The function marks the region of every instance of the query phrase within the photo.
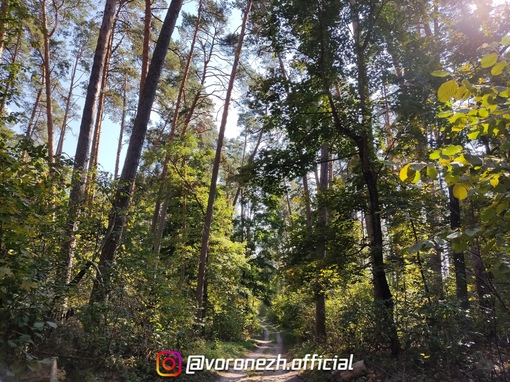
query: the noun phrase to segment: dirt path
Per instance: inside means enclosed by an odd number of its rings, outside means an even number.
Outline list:
[[[238,371],[231,370],[224,372],[217,372],[222,377],[216,382],[231,382],[238,381],[242,382],[255,381],[280,382],[296,382],[304,380],[299,377],[299,371],[285,371],[281,370],[277,371],[272,371],[256,372],[251,370],[245,371]],[[262,323],[264,330],[263,340],[256,340],[257,345],[257,349],[246,354],[243,358],[246,359],[256,359],[260,358],[277,359],[279,354],[284,359],[282,338],[278,330],[269,324]],[[276,338],[276,343],[272,342],[270,338],[270,333],[274,333]]]

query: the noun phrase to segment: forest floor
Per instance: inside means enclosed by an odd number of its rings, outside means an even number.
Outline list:
[[[230,370],[223,372],[217,372],[222,377],[216,382],[231,382],[238,381],[243,382],[254,381],[277,382],[298,382],[304,380],[300,371],[288,371],[284,370],[274,371],[255,372],[250,370],[246,371],[238,371]],[[280,332],[272,326],[266,323],[262,323],[264,331],[262,339],[255,339],[257,348],[243,356],[244,359],[272,358],[276,359],[279,355],[283,358],[287,357],[283,353],[283,344]]]

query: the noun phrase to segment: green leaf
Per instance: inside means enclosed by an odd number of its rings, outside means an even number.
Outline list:
[[[460,231],[455,231],[451,233],[447,236],[447,239],[451,240],[458,239],[462,237],[462,232]]]
[[[452,249],[455,253],[459,253],[464,251],[467,249],[468,243],[465,241],[454,241],[456,242],[452,242]]]
[[[501,75],[508,64],[506,61],[499,61],[491,70],[491,74],[495,76]]]
[[[34,328],[36,328],[38,330],[42,330],[44,327],[44,322],[38,322],[34,323]]]
[[[13,276],[13,273],[10,268],[6,267],[0,267],[0,278],[3,279],[6,277],[10,277]]]
[[[444,111],[437,114],[439,115],[436,115],[440,118],[447,118],[453,115],[452,111]]]
[[[480,108],[478,112],[478,113],[481,119],[482,118],[487,118],[489,116],[489,112],[487,108]]]
[[[496,63],[498,59],[499,55],[495,53],[492,53],[482,58],[481,63],[482,68],[487,68],[491,67],[496,64]]]
[[[427,176],[432,179],[436,179],[438,174],[438,173],[437,169],[433,166],[428,166],[427,169]]]
[[[496,212],[495,208],[487,208],[481,212],[480,215],[480,216],[483,221],[487,221],[491,219],[495,216],[496,216]]]
[[[467,99],[468,98],[470,94],[469,90],[467,90],[465,86],[460,86],[462,87],[459,87],[454,96],[457,100]]]
[[[462,83],[471,93],[475,93],[476,91],[476,89],[468,80],[464,79],[463,81],[462,79]]]
[[[445,180],[447,184],[449,187],[454,185],[455,184],[459,182],[460,178],[458,175],[455,175],[451,173],[447,173],[445,176]]]
[[[483,165],[483,161],[481,160],[479,156],[477,156],[466,153],[465,155],[464,153],[464,157],[471,165],[476,166],[481,166]]]
[[[405,181],[408,177],[408,171],[410,164],[406,164],[400,171],[400,172],[399,176],[401,181]]]
[[[435,160],[439,159],[441,154],[440,150],[436,150],[432,152],[429,156],[430,159]]]
[[[453,146],[448,146],[444,148],[441,150],[442,154],[449,155],[449,156],[454,155],[462,151],[462,146],[458,145],[451,145]]]
[[[52,328],[55,329],[59,326],[54,322],[50,321],[46,321],[46,324]]]
[[[488,253],[494,246],[496,244],[496,240],[492,239],[487,244],[482,247],[482,253],[484,254],[488,254]]]
[[[415,243],[415,244],[407,248],[407,252],[410,254],[416,253],[420,251],[422,247],[422,243],[420,241],[419,243]]]
[[[481,228],[477,227],[474,228],[465,230],[465,234],[470,237],[472,237],[474,236],[481,231]]]
[[[458,112],[450,118],[449,117],[449,122],[454,123],[458,120],[462,118],[465,120],[466,119],[466,115],[463,113]]]
[[[473,140],[477,139],[481,132],[481,131],[477,129],[477,130],[472,131],[466,135],[468,136],[467,137],[471,140]]]
[[[500,214],[508,209],[508,203],[502,203],[498,205],[497,204],[496,210],[496,214]]]
[[[38,360],[31,360],[27,362],[27,365],[30,370],[35,372],[41,370],[42,367]]]
[[[438,94],[438,98],[440,102],[447,102],[455,95],[459,88],[458,84],[455,80],[451,80],[442,84],[439,88],[437,94]]]
[[[509,46],[510,44],[510,36],[504,36],[501,41],[501,45],[504,46]]]
[[[446,76],[450,75],[447,71],[443,70],[436,70],[431,73],[431,74],[436,77],[448,77]]]
[[[461,183],[458,183],[454,185],[453,190],[453,194],[457,199],[462,200],[466,199],[468,195],[468,190],[465,185]]]

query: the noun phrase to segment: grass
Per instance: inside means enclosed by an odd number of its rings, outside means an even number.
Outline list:
[[[196,351],[195,354],[199,354],[204,355],[207,359],[216,358],[235,358],[240,357],[248,351],[256,349],[256,342],[250,338],[250,340],[231,342],[221,342],[219,341],[207,343],[202,349]],[[200,350],[203,353],[199,353]]]

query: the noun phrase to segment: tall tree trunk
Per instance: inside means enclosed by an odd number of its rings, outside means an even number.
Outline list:
[[[95,192],[95,188],[94,184],[97,177],[97,170],[102,124],[103,120],[107,86],[109,73],[111,56],[113,51],[113,43],[116,21],[119,13],[118,11],[113,26],[113,32],[111,33],[107,48],[106,60],[103,69],[101,83],[101,88],[98,100],[96,116],[89,161],[85,187],[85,196],[86,204],[89,205],[93,200]]]
[[[429,255],[429,259],[430,269],[432,273],[432,277],[431,290],[432,296],[437,300],[444,299],[443,277],[442,274],[442,257],[443,251],[442,246],[436,243],[433,250]],[[427,215],[427,220],[429,220],[429,226],[433,227],[439,225],[439,220],[438,211],[435,207],[431,217],[428,213]]]
[[[65,104],[64,115],[61,128],[61,132],[59,138],[55,155],[57,158],[62,155],[63,147],[69,114],[71,108],[73,93],[75,85],[75,78],[78,66],[80,60],[82,55],[80,51],[75,58],[71,75],[69,88]]]
[[[319,207],[319,214],[317,224],[317,252],[316,256],[319,264],[325,259],[327,248],[327,235],[326,233],[328,213],[324,198],[328,188],[329,180],[329,166],[328,161],[329,157],[328,146],[325,142],[321,149],[320,181],[318,189]],[[315,312],[316,326],[315,335],[318,342],[326,342],[326,320],[325,291],[320,278],[320,271],[318,268],[317,273],[315,296]]]
[[[199,101],[202,96],[202,89],[204,88],[207,77],[208,68],[213,54],[213,51],[216,45],[215,43],[216,33],[213,39],[210,44],[208,55],[204,47],[203,49],[204,53],[204,63],[203,70],[201,78],[200,86],[200,90],[196,92],[195,96],[191,103],[190,109],[183,124],[183,129],[181,133],[183,136],[186,132],[187,127],[190,123],[194,113],[194,111]]]
[[[313,227],[313,223],[311,205],[311,200],[308,182],[308,176],[306,173],[303,177],[303,189],[305,208],[305,212],[306,224],[308,231],[311,231]]]
[[[469,309],[468,293],[467,288],[467,280],[465,260],[464,252],[457,252],[452,249],[452,258],[454,267],[456,286],[456,295],[463,309]],[[450,225],[452,230],[456,230],[461,228],[461,221],[460,202],[453,194],[453,186],[448,188],[449,196],[450,220]]]
[[[384,264],[383,247],[383,237],[381,217],[381,207],[379,199],[378,176],[372,165],[372,160],[375,155],[372,143],[372,121],[367,93],[368,89],[368,80],[366,68],[365,47],[365,42],[361,42],[360,35],[358,5],[357,0],[350,0],[353,17],[353,32],[355,43],[355,52],[357,60],[357,68],[358,94],[360,102],[361,116],[363,127],[363,131],[356,139],[363,177],[369,195],[368,207],[371,227],[370,248],[372,264],[372,272],[375,302],[382,305],[381,328],[387,331],[390,342],[391,353],[395,356],[400,352],[400,344],[397,331],[394,322],[394,301],[387,280]],[[372,31],[368,30],[364,39],[368,39]]]
[[[379,325],[381,336],[380,340],[389,339],[391,352],[395,357],[400,351],[400,344],[393,316],[394,302],[387,280],[384,264],[380,197],[378,187],[378,176],[372,165],[376,155],[372,142],[372,120],[369,102],[367,95],[368,87],[365,52],[367,39],[370,39],[371,29],[365,33],[365,42],[361,43],[360,39],[359,18],[357,0],[350,0],[352,19],[352,26],[357,68],[357,87],[360,111],[361,126],[359,132],[344,126],[337,110],[331,89],[334,84],[326,77],[327,69],[325,60],[326,54],[324,45],[321,45],[321,64],[323,68],[322,79],[324,91],[329,100],[335,128],[342,134],[351,139],[357,148],[361,166],[362,176],[368,191],[368,203],[367,230],[370,241],[370,252],[372,264],[372,280],[374,288],[374,301],[381,310]]]
[[[10,10],[10,1],[8,0],[3,0],[1,4],[0,5],[0,62],[1,62],[3,55],[3,49],[6,41],[7,35],[8,23],[7,21],[9,16]]]
[[[52,93],[51,75],[50,56],[50,49],[49,44],[51,35],[48,30],[46,8],[47,2],[44,0],[42,3],[42,24],[44,45],[43,62],[43,66],[45,78],[46,100],[47,128],[48,156],[50,162],[54,162],[54,131],[53,116]]]
[[[105,6],[102,23],[99,34],[94,56],[91,72],[83,109],[71,183],[71,190],[69,200],[68,214],[66,222],[64,241],[63,241],[60,255],[61,261],[58,272],[58,279],[62,282],[64,287],[70,282],[74,258],[74,249],[76,237],[75,233],[78,227],[78,220],[84,197],[85,171],[88,159],[92,131],[96,110],[96,106],[101,84],[101,76],[106,59],[108,44],[113,28],[117,0],[107,0]]]
[[[117,148],[115,167],[114,174],[114,179],[117,179],[119,171],[120,161],[120,157],[122,149],[123,144],[122,142],[125,128],[125,124],[127,109],[127,74],[124,72],[123,94],[122,103],[122,111],[120,128],[119,137]]]
[[[257,153],[259,147],[262,140],[264,130],[261,127],[257,141],[256,145],[254,149],[249,158],[248,163],[252,162],[254,159]],[[241,192],[242,187],[238,186],[232,205],[235,207],[236,205]]]
[[[157,196],[152,223],[152,227],[155,238],[154,240],[153,249],[156,254],[160,254],[160,246],[168,209],[161,205],[163,198],[168,199],[170,191],[167,190],[166,179],[168,172],[168,166],[170,159],[170,153],[166,154],[164,161],[162,173],[160,179],[160,188]],[[172,119],[171,127],[168,139],[169,143],[173,141],[174,135],[177,128],[178,118],[180,111],[181,103],[183,98],[191,64],[193,58],[195,46],[201,23],[203,0],[200,0],[198,7],[197,20],[190,49],[185,66],[176,102],[174,113]],[[194,106],[190,111],[190,113],[194,113]],[[164,203],[167,207],[169,203]]]
[[[36,97],[33,108],[32,109],[25,134],[26,138],[31,139],[32,134],[35,120],[35,116],[39,105],[43,90],[44,84],[41,84],[41,86],[38,91]]]
[[[127,217],[127,212],[140,159],[143,146],[160,76],[163,68],[166,55],[178,16],[182,6],[183,0],[172,0],[169,7],[157,42],[154,51],[143,90],[139,100],[137,113],[134,123],[119,184],[110,216],[108,232],[105,238],[100,257],[98,274],[90,298],[90,303],[101,302],[105,301],[110,290],[110,275],[111,267],[115,259],[116,251],[119,246]]]
[[[149,64],[150,47],[151,39],[150,27],[151,25],[152,15],[151,11],[152,1],[150,0],[145,0],[144,28],[143,31],[142,58],[142,62],[140,82],[140,94],[142,94],[143,89],[147,75]]]
[[[4,113],[5,108],[11,89],[15,84],[16,77],[13,73],[9,73],[8,79],[5,82],[5,88],[2,95],[0,103],[0,115],[1,117]],[[19,32],[13,54],[11,63],[14,64],[17,62],[19,51],[21,44],[21,40],[22,34]]]
[[[248,0],[246,6],[241,29],[236,49],[225,100],[221,122],[219,129],[218,140],[213,168],[207,208],[204,224],[200,255],[200,259],[196,292],[197,308],[198,308],[197,319],[203,318],[204,285],[205,281],[208,247],[210,235],[213,211],[214,202],[216,194],[217,182],[221,158],[221,154],[229,109],[233,89],[243,43],[243,41],[252,4],[252,0]]]

